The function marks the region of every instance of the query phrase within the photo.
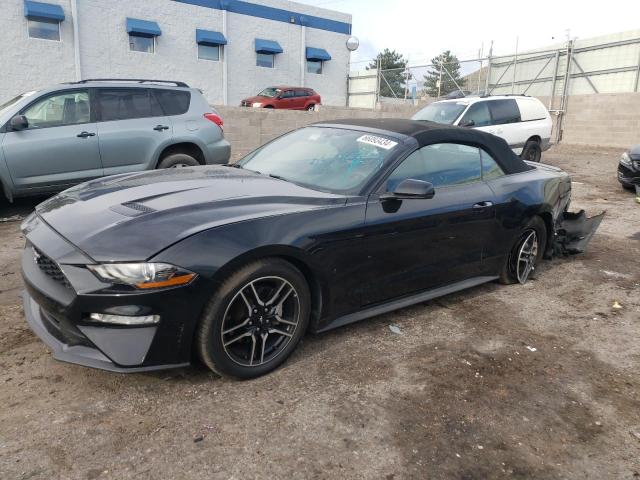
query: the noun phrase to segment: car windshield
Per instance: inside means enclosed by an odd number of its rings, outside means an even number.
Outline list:
[[[466,103],[458,102],[436,102],[429,105],[416,113],[412,118],[413,120],[430,121],[442,124],[452,124],[465,109],[468,105]]]
[[[11,108],[14,105],[24,98],[28,97],[36,93],[35,91],[31,91],[19,95],[4,103],[0,105],[0,115],[1,115]]]
[[[356,194],[368,180],[379,171],[390,154],[396,149],[398,142],[384,136],[370,134],[360,131],[337,128],[319,127],[305,127],[281,137],[251,153],[238,163],[241,167],[283,179],[302,186],[321,191],[339,194]]]
[[[258,95],[259,96],[274,98],[275,97],[281,93],[281,90],[274,87],[269,87],[260,92]]]

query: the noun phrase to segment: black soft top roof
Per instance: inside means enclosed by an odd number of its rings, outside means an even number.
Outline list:
[[[387,118],[377,118],[375,119],[352,119],[334,120],[322,122],[317,125],[342,125],[346,127],[363,128],[384,131],[394,134],[414,138],[421,147],[437,143],[459,143],[476,146],[484,149],[496,160],[507,174],[517,173],[533,169],[513,152],[504,139],[479,130],[441,124],[434,122]]]

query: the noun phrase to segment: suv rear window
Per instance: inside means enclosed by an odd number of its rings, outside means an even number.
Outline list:
[[[155,94],[166,116],[167,115],[181,115],[185,113],[189,110],[191,95],[188,91],[154,89]]]
[[[493,100],[488,102],[494,125],[513,123],[520,122],[521,120],[521,116],[516,101],[513,99],[504,99],[500,100]]]
[[[107,121],[122,120],[138,118],[143,118],[162,115],[162,111],[156,99],[150,94],[148,89],[138,88],[122,88],[104,89],[100,88],[97,93],[97,102],[99,109],[101,121]]]

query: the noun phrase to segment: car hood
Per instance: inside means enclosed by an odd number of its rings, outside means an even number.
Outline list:
[[[245,98],[243,101],[252,103],[257,102],[265,102],[270,101],[276,99],[272,97],[262,96],[253,96],[251,97]]]
[[[54,196],[36,207],[36,214],[60,234],[97,262],[114,261],[138,261],[147,259],[176,242],[200,231],[228,224],[262,217],[293,213],[345,204],[346,197],[316,191],[247,170],[220,166],[171,169],[113,176],[79,185]]]
[[[634,160],[636,160],[640,159],[640,144],[637,144],[630,148],[629,153],[630,157]]]

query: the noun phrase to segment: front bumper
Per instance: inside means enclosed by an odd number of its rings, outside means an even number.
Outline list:
[[[640,185],[640,168],[637,169],[631,169],[619,163],[618,165],[617,176],[619,182],[623,185],[629,187],[636,185]],[[640,161],[634,159],[634,166],[636,163],[640,167]]]
[[[53,357],[57,360],[89,367],[122,373],[131,373],[164,369],[185,366],[190,363],[165,365],[131,366],[126,367],[120,366],[95,346],[89,346],[90,342],[89,338],[84,338],[86,345],[81,344],[65,343],[65,339],[74,334],[70,331],[66,331],[64,326],[47,315],[26,290],[23,294],[23,303],[25,316],[32,331],[51,349]],[[120,362],[128,363],[132,361],[142,364],[155,333],[155,327],[129,329],[123,334],[122,329],[118,329],[99,327],[93,327],[101,330],[105,341],[102,347],[109,351],[109,342],[117,349],[109,352]],[[100,341],[100,334],[96,338]]]
[[[40,220],[36,226],[26,233],[27,241],[22,256],[22,271],[26,290],[23,295],[24,311],[28,324],[34,332],[51,350],[55,359],[85,366],[119,372],[138,372],[186,366],[190,363],[192,338],[200,313],[202,302],[197,280],[189,285],[158,291],[121,293],[109,291],[109,285],[101,283],[84,265],[93,261]],[[150,326],[124,326],[91,322],[90,313],[120,314],[123,309],[136,310],[142,315],[160,315],[160,322]]]

